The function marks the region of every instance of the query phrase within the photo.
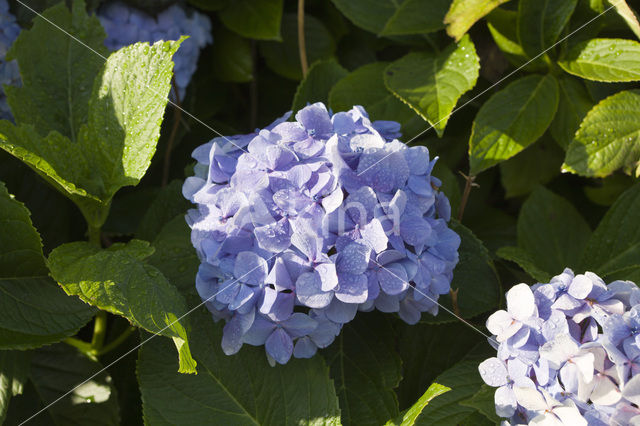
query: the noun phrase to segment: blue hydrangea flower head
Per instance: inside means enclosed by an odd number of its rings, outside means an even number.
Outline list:
[[[192,242],[202,262],[196,283],[197,289],[215,319],[225,319],[222,347],[226,354],[235,354],[244,344],[264,345],[269,359],[284,364],[292,357],[309,358],[333,341],[345,323],[352,321],[358,311],[378,310],[391,313],[396,312],[408,323],[416,323],[424,311],[436,315],[438,297],[449,292],[454,268],[458,261],[459,236],[448,227],[450,208],[448,200],[439,189],[441,182],[430,174],[436,161],[425,147],[409,147],[398,140],[400,127],[398,123],[371,121],[362,106],[334,114],[320,102],[301,109],[291,122],[289,113],[265,128],[246,135],[214,139],[192,152],[196,160],[195,175],[184,181],[183,194],[197,206],[188,212],[187,220],[192,230]]]
[[[640,351],[637,338],[640,333],[640,290],[633,282],[617,281],[607,284],[598,276],[590,272],[576,275],[568,268],[563,273],[552,278],[549,283],[538,283],[532,286],[518,284],[507,292],[507,310],[500,310],[491,315],[487,321],[487,327],[494,336],[494,343],[497,347],[497,357],[489,358],[480,364],[479,373],[489,386],[496,387],[495,398],[496,413],[513,424],[599,425],[620,424],[631,424],[640,420],[640,373]]]
[[[3,87],[5,85],[11,85],[15,86],[20,84],[20,76],[17,61],[6,62],[5,58],[8,51],[20,32],[21,28],[17,23],[15,18],[10,12],[7,0],[0,0],[0,119],[13,119],[7,103]]]
[[[207,16],[196,11],[186,10],[178,5],[174,5],[164,10],[154,17],[142,11],[120,2],[116,2],[107,4],[100,9],[98,16],[107,34],[105,44],[112,51],[137,42],[155,42],[159,40],[174,40],[183,35],[189,35],[188,39],[183,42],[180,48],[173,58],[175,64],[174,69],[174,76],[178,90],[178,97],[183,98],[187,87],[196,69],[201,49],[212,42],[211,23]]]

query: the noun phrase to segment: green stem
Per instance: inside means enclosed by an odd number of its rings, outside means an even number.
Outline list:
[[[107,325],[107,313],[104,311],[99,311],[96,316],[94,322],[94,327],[92,340],[91,345],[91,350],[97,353],[102,349],[106,335]]]
[[[100,350],[97,353],[97,355],[102,355],[109,352],[114,349],[121,345],[137,328],[130,326],[128,328],[112,341],[106,345]]]
[[[89,242],[95,244],[99,246],[101,246],[101,229],[100,227],[96,227],[89,224],[88,227],[88,236]]]
[[[64,343],[76,348],[80,352],[89,358],[93,360],[97,360],[96,355],[92,349],[90,344],[79,339],[72,337],[64,339]]]

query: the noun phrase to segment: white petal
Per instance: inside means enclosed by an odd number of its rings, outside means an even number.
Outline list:
[[[535,389],[527,388],[514,387],[514,390],[518,403],[525,408],[529,410],[538,411],[543,411],[549,408],[542,394]]]
[[[522,283],[511,288],[506,294],[508,311],[515,318],[522,321],[525,320],[533,315],[535,311],[535,302],[533,294],[530,288],[527,284]]]

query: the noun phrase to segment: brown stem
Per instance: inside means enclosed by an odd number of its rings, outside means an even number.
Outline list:
[[[461,317],[460,311],[458,303],[458,297],[457,299],[459,289],[450,289],[450,295],[452,300],[452,304],[453,310],[456,316]]]
[[[162,183],[162,187],[166,186],[168,182],[169,178],[170,167],[171,159],[171,154],[173,146],[181,120],[182,109],[181,109],[177,85],[176,87],[175,79],[172,79],[172,86],[176,96],[176,101],[174,107],[174,115],[172,128],[165,152],[163,168]]]
[[[303,78],[307,75],[308,69],[308,65],[307,58],[305,41],[304,20],[304,0],[298,0],[298,12],[297,16],[298,30],[298,41],[299,53]]]
[[[477,185],[473,183],[476,177],[471,175],[467,176],[462,173],[459,173],[464,177],[466,182],[458,212],[458,221],[461,221],[463,216],[464,212],[470,193],[472,187]]]

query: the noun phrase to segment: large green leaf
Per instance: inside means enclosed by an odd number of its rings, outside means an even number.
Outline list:
[[[444,22],[447,26],[447,33],[458,41],[474,24],[492,11],[494,8],[510,0],[453,0],[450,8],[445,17]]]
[[[395,419],[388,421],[384,426],[414,426],[416,419],[432,399],[447,392],[452,389],[445,386],[443,386],[437,383],[432,383],[427,390],[414,405],[413,405],[407,410],[401,414]]]
[[[452,0],[405,0],[400,5],[396,11],[386,23],[380,34],[385,36],[398,35],[423,34],[433,32],[444,28],[444,18],[450,6]]]
[[[547,0],[520,0],[519,4],[517,25],[518,33],[518,38],[523,49],[529,57],[534,57],[540,54],[555,43],[564,28],[568,22],[577,4],[578,0],[565,0],[561,1]]]
[[[552,276],[552,274],[541,269],[537,266],[535,261],[530,253],[521,247],[507,246],[499,248],[496,252],[496,254],[503,259],[516,263],[530,276],[539,282],[547,283]]]
[[[549,68],[544,62],[543,58],[539,57],[534,60],[530,59],[525,52],[518,39],[517,23],[518,17],[517,11],[508,10],[501,8],[495,8],[487,17],[487,26],[497,46],[504,54],[507,59],[516,67],[523,67],[524,70],[531,71],[544,71]]]
[[[350,20],[356,25],[366,30],[377,34],[382,32],[387,22],[395,13],[398,8],[399,1],[391,0],[332,0],[333,4]]]
[[[18,351],[8,351],[2,350],[0,353],[0,424],[3,424],[6,416],[10,401],[12,397],[21,394],[29,372],[30,354]]]
[[[600,223],[589,240],[581,262],[582,268],[593,271],[604,277],[623,271],[629,273],[640,266],[640,227],[638,227],[638,217],[640,217],[640,184],[635,184],[621,195],[609,210]]]
[[[409,107],[396,98],[384,85],[383,74],[389,63],[383,62],[376,62],[360,67],[336,83],[329,93],[329,104],[334,112],[349,110],[355,105],[362,105],[369,114],[372,120],[391,120],[400,122],[404,127],[414,118],[424,124]]]
[[[200,262],[190,238],[190,229],[186,222],[183,214],[180,214],[170,221],[159,231],[152,244],[155,251],[152,256],[148,258],[148,263],[159,269],[171,283],[179,289],[183,294],[190,293],[195,293],[195,278]]]
[[[560,274],[565,267],[577,268],[584,249],[591,234],[590,227],[576,209],[565,199],[551,192],[543,187],[538,187],[522,206],[518,220],[518,245],[530,254],[536,266],[552,275]]]
[[[467,228],[457,222],[452,222],[449,226],[461,236],[461,244],[459,250],[459,262],[454,271],[451,288],[458,291],[457,298],[460,315],[464,318],[471,318],[482,313],[493,310],[497,305],[500,298],[500,285],[498,277],[488,252],[481,241]],[[460,321],[449,312],[442,311],[435,317],[424,313],[421,321],[439,323]],[[449,310],[454,311],[450,295],[444,295],[439,298],[438,302]]]
[[[280,30],[283,6],[283,0],[234,0],[229,2],[225,8],[220,11],[218,15],[225,26],[244,37],[265,40],[280,40]]]
[[[542,76],[536,75],[530,75],[510,83],[507,87],[496,93],[486,102],[481,107],[474,121],[469,145],[470,165],[471,174],[475,175],[484,170],[513,156],[537,140],[546,130],[554,117],[558,102],[558,85],[556,79],[551,75]]]
[[[152,47],[144,42],[125,47],[110,56],[95,81],[88,108],[87,122],[82,125],[75,142],[54,129],[43,137],[31,125],[21,124],[18,128],[6,121],[0,121],[0,147],[23,161],[38,172],[62,192],[78,204],[89,223],[96,227],[104,223],[110,200],[118,189],[127,185],[136,185],[145,173],[154,154],[169,91],[173,64],[171,59],[181,42],[156,42]]]
[[[191,356],[186,330],[187,318],[182,318],[187,312],[186,304],[182,295],[172,286],[158,269],[142,262],[155,251],[146,241],[133,240],[127,244],[117,243],[104,250],[90,243],[80,242],[66,244],[55,249],[49,256],[49,266],[53,277],[69,295],[76,295],[86,302],[106,311],[123,316],[135,325],[157,334],[161,334],[172,338],[180,355],[179,372],[195,372],[195,362]]]
[[[342,425],[378,425],[398,415],[398,405],[397,398],[393,390],[401,380],[401,360],[394,348],[395,334],[387,318],[379,313],[359,314],[355,320],[345,325],[334,343],[327,348],[323,353],[330,368],[340,402]]]
[[[623,166],[631,166],[640,159],[640,89],[621,92],[605,99],[599,103],[588,112],[575,135],[574,139],[569,146],[563,167],[564,170],[586,176],[605,177]]]
[[[501,179],[502,184],[506,191],[506,197],[511,197],[524,195],[529,193],[539,184],[546,184],[559,174],[560,174],[564,153],[552,139],[544,135],[541,141],[530,146],[515,156],[504,162],[500,163]]]
[[[81,354],[74,348],[65,344],[59,344],[42,348],[33,353],[30,371],[30,378],[44,406],[52,405],[47,410],[57,425],[102,425],[106,426],[119,424],[120,416],[116,391],[109,374],[103,371],[103,366]],[[34,411],[37,406],[35,401],[31,401]]]
[[[55,342],[74,334],[91,319],[95,310],[74,298],[69,297],[48,278],[39,235],[32,225],[27,208],[12,197],[7,191],[4,185],[0,181],[0,222],[3,230],[0,234],[0,313],[0,349],[23,349],[32,348]]]
[[[623,18],[629,27],[634,33],[640,39],[640,24],[636,15],[632,9],[629,6],[625,0],[606,0],[615,7],[616,12]]]
[[[608,82],[627,82],[640,80],[640,42],[624,39],[590,39],[574,46],[559,59],[558,64],[567,72],[585,79]]]
[[[406,103],[434,127],[438,135],[442,135],[449,118],[460,97],[475,86],[478,77],[480,65],[474,44],[467,35],[461,39],[459,43],[451,44],[448,48],[437,54],[422,52],[410,53],[402,58],[390,64],[385,71],[385,84],[393,93]]]
[[[22,87],[6,87],[7,100],[18,125],[32,125],[39,136],[44,137],[51,131],[55,131],[67,137],[73,142],[78,142],[80,128],[87,120],[87,108],[94,80],[102,67],[103,61],[99,55],[106,56],[108,51],[103,43],[105,34],[97,17],[86,15],[84,1],[75,0],[73,4],[73,12],[69,11],[63,2],[43,12],[43,17],[35,17],[32,29],[22,31],[7,55],[7,60],[17,59],[20,69]],[[50,22],[54,22],[59,28],[54,27]],[[69,36],[66,32],[74,36],[76,40]]]
[[[150,241],[157,237],[164,226],[170,221],[180,214],[184,216],[185,212],[193,205],[182,196],[182,189],[183,181],[178,180],[174,180],[160,190],[144,214],[135,233],[136,237],[143,240]],[[136,194],[141,193],[136,190]]]
[[[558,144],[566,150],[571,142],[582,121],[588,112],[594,105],[594,103],[582,82],[575,78],[565,75],[558,78],[559,88],[559,99],[558,108],[553,121],[550,126],[550,130],[551,134]]]
[[[464,360],[442,373],[435,380],[434,382],[451,389],[451,390],[432,400],[421,412],[416,419],[414,424],[422,426],[433,425],[444,426],[448,425],[455,426],[475,413],[476,409],[460,403],[469,399],[479,390],[483,382],[478,372],[478,366],[479,360]]]
[[[461,405],[474,408],[489,419],[494,424],[499,424],[502,419],[496,414],[495,395],[496,389],[485,384],[483,384],[480,388],[477,393],[470,398],[461,402]]]
[[[402,324],[398,326],[398,351],[402,359],[403,377],[396,391],[402,409],[410,407],[416,402],[416,398],[435,380],[437,375],[451,367],[458,362],[477,344],[487,340],[483,335],[460,321],[447,324],[426,324],[422,322],[414,325]]]
[[[309,103],[319,102],[328,103],[329,92],[334,85],[348,74],[348,71],[341,66],[333,59],[318,62],[311,66],[305,78],[299,85],[294,98],[292,107],[292,111],[296,112],[304,107]]]
[[[302,74],[298,44],[297,14],[284,14],[282,21],[282,41],[261,42],[260,51],[265,58],[267,64],[272,70],[285,77],[296,80],[302,80]],[[332,35],[322,22],[310,15],[305,15],[305,43],[308,63],[313,63],[317,61],[330,58],[333,54],[336,47]]]
[[[142,396],[145,423],[154,425],[187,424],[196,425],[213,423],[229,425],[340,425],[338,402],[333,383],[328,374],[328,369],[319,355],[309,360],[292,359],[285,365],[269,366],[263,348],[245,347],[236,355],[226,356],[219,347],[222,334],[220,325],[214,324],[209,313],[202,309],[193,314],[194,331],[193,336],[193,350],[199,364],[200,373],[196,376],[179,375],[175,372],[167,355],[169,344],[163,339],[153,339],[139,349],[138,374]]]

